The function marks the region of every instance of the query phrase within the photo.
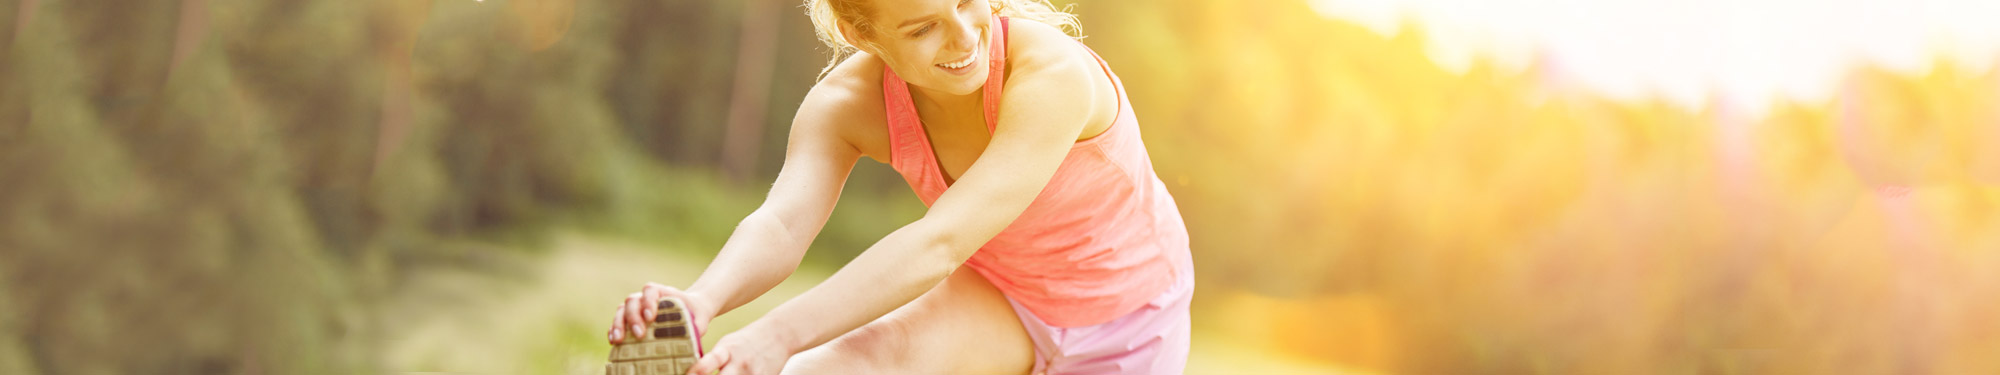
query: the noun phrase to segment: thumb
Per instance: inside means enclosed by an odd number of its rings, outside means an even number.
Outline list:
[[[730,356],[728,349],[724,348],[717,348],[711,351],[697,361],[689,370],[688,374],[693,375],[712,375],[717,373],[724,365],[728,364]]]

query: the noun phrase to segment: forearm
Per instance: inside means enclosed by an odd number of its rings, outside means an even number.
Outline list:
[[[744,331],[757,331],[774,340],[793,353],[814,347],[861,326],[917,298],[943,281],[970,255],[970,251],[960,251],[964,244],[955,244],[932,224],[921,220],[889,234],[821,284],[783,304],[747,327]]]
[[[797,269],[810,241],[801,241],[796,234],[791,232],[777,216],[761,209],[747,216],[738,226],[710,264],[688,290],[714,299],[719,305],[716,314],[726,313],[755,299],[781,282]]]

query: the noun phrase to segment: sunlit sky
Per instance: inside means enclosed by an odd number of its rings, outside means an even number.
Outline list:
[[[1660,95],[1689,106],[1706,101],[1710,94],[1751,111],[1758,111],[1773,98],[1816,99],[1831,96],[1841,74],[1854,66],[1871,63],[1906,72],[1926,72],[1937,57],[1947,57],[1984,71],[2000,54],[2000,0],[1383,0],[1310,0],[1323,15],[1357,21],[1385,35],[1392,35],[1407,21],[1416,21],[1432,38],[1431,55],[1449,69],[1463,69],[1475,55],[1492,56],[1506,66],[1521,67],[1538,58],[1551,62],[1563,81],[1621,98]]]

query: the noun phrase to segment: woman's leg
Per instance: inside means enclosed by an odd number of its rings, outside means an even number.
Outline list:
[[[820,346],[798,354],[789,360],[783,372],[787,374],[1025,374],[1030,371],[1035,357],[1030,339],[1010,304],[995,287],[971,269],[961,266],[947,280],[910,303],[876,320]]]

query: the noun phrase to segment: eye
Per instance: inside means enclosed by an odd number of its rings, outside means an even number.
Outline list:
[[[932,29],[935,24],[927,24],[909,35],[912,37],[918,37],[922,36]]]
[[[958,4],[959,7],[963,7],[971,3],[973,1],[969,0],[961,0]]]

